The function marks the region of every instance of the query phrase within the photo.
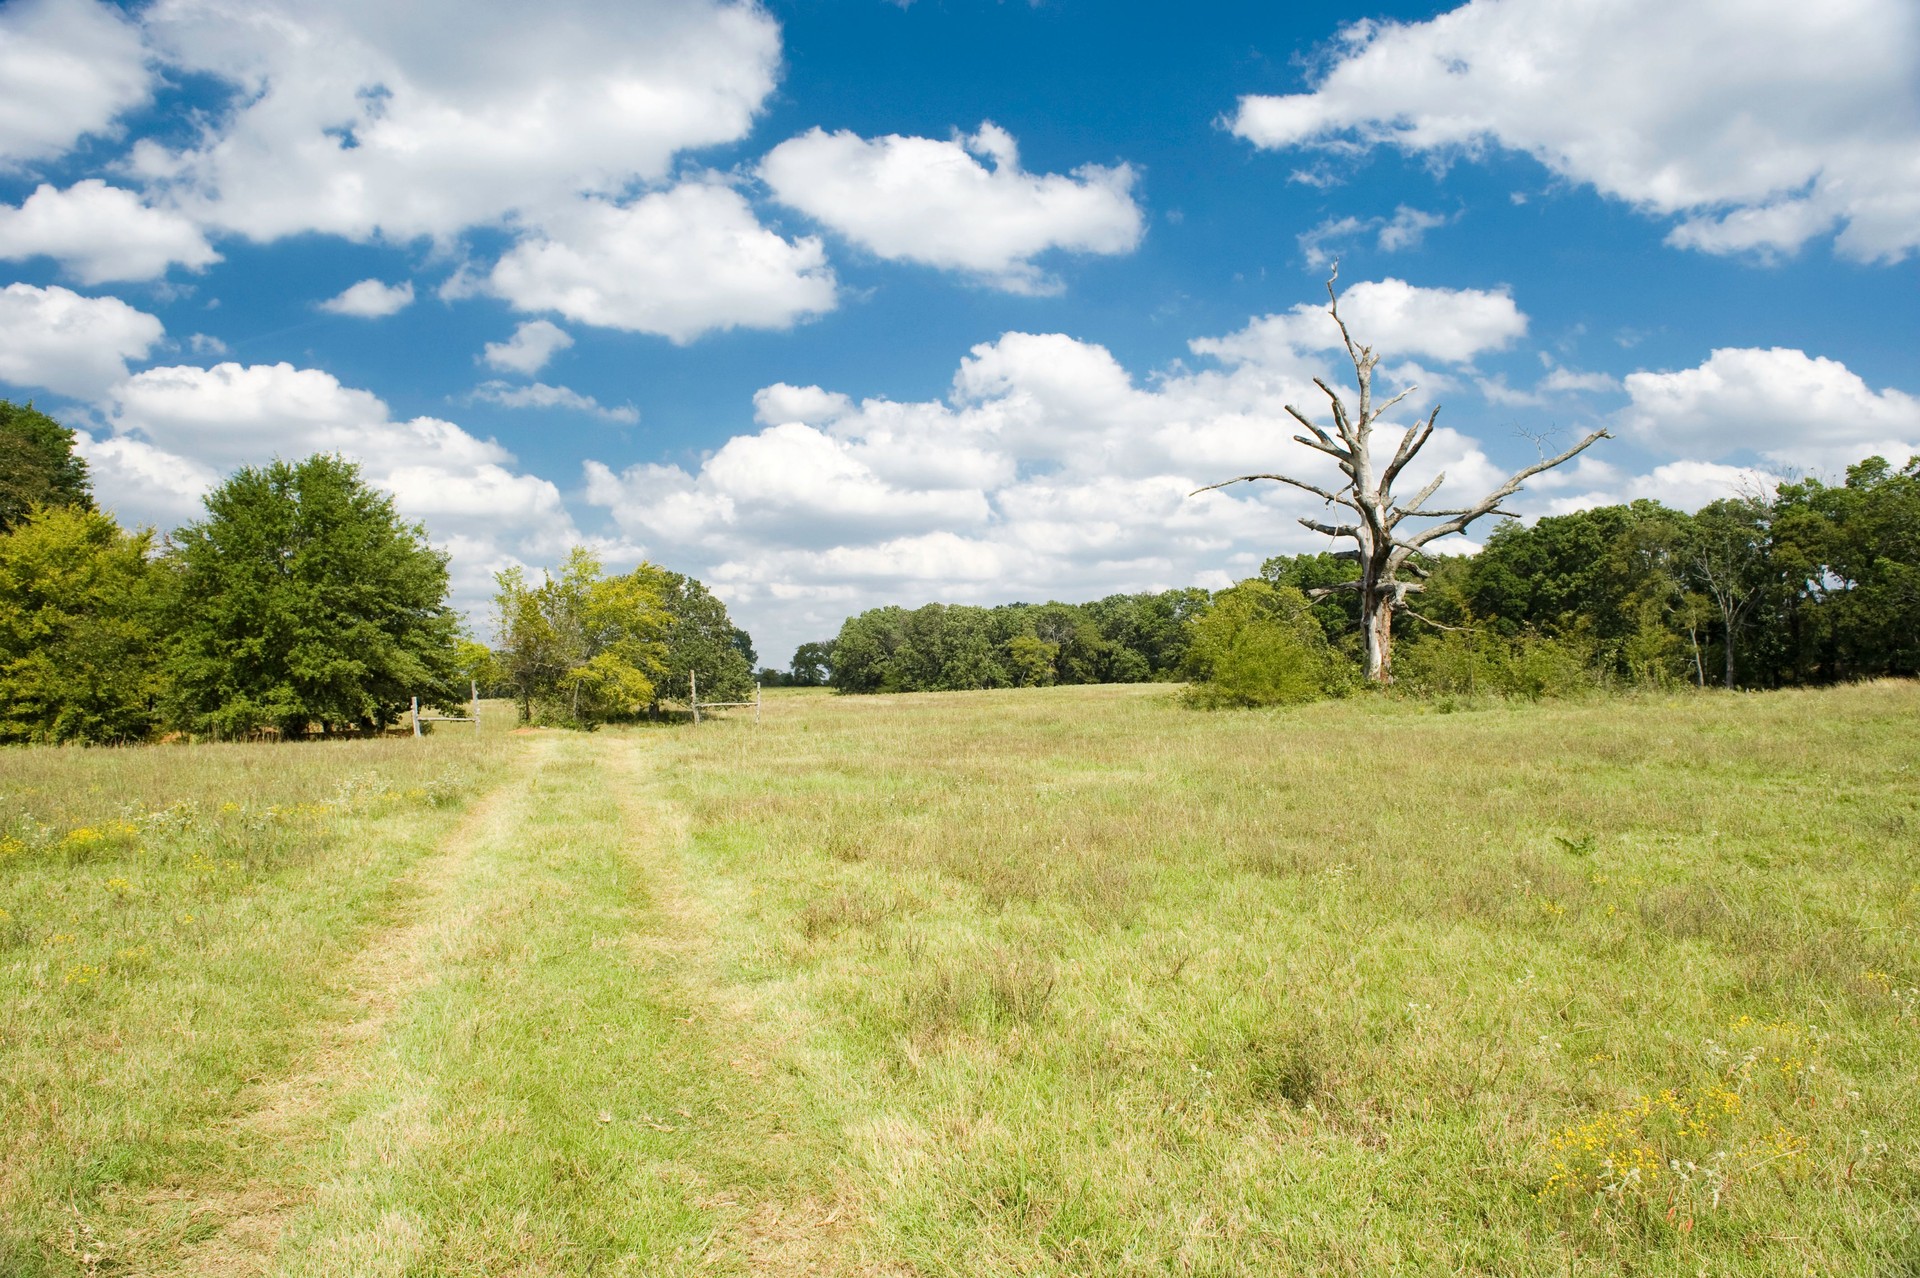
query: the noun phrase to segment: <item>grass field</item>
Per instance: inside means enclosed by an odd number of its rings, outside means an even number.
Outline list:
[[[1283,712],[1197,714],[1157,687],[1109,687],[873,698],[770,695],[763,720],[589,734],[488,732],[386,742],[0,753],[0,1274],[1360,1274],[1920,1274],[1920,686],[1887,683],[1831,691],[1485,708],[1460,713],[1372,698]]]

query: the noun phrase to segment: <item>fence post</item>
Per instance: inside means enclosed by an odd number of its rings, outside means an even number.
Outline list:
[[[755,711],[755,722],[757,726],[760,723],[761,715],[761,684],[756,680],[756,697],[754,705]]]
[[[415,695],[411,700],[412,735],[417,738],[422,736],[419,713],[419,698]]]
[[[470,679],[471,715],[477,736],[480,732],[480,713],[479,700],[477,692],[477,680]]]
[[[697,726],[700,722],[699,704],[697,694],[697,674],[690,671],[690,700],[693,724]]]

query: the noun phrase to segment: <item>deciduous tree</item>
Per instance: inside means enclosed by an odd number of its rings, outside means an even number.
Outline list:
[[[116,743],[145,739],[156,725],[164,671],[159,626],[165,576],[150,562],[151,532],[124,533],[110,517],[83,508],[42,506],[0,538],[0,741]]]
[[[272,726],[289,738],[346,728],[371,729],[395,721],[412,696],[444,709],[460,706],[467,692],[456,666],[457,619],[449,605],[446,556],[429,545],[424,527],[401,520],[390,497],[365,484],[353,462],[325,454],[238,471],[205,498],[207,517],[175,532],[167,560],[179,578],[172,640],[173,712],[183,726],[228,736]]]
[[[0,533],[14,527],[26,519],[35,505],[74,507],[84,510],[94,509],[86,462],[74,452],[75,433],[28,404],[23,406],[0,399]]]

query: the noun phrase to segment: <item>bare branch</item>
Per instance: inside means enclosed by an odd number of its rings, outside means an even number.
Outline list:
[[[1443,631],[1462,633],[1471,633],[1474,628],[1470,627],[1453,626],[1438,622],[1414,610],[1402,601],[1399,606],[1399,610],[1426,624]]]
[[[1337,393],[1321,379],[1317,377],[1313,381],[1329,398],[1337,429],[1342,439],[1351,446],[1354,442],[1353,429],[1344,404]]]
[[[1419,515],[1425,513],[1419,509],[1424,501],[1432,496],[1445,480],[1445,473],[1441,472],[1415,495],[1411,502],[1403,507],[1394,506],[1394,512],[1388,522],[1390,528],[1398,525],[1400,521],[1411,515]]]
[[[1348,592],[1358,592],[1362,590],[1362,583],[1356,579],[1324,586],[1310,588],[1305,592],[1310,600],[1319,600],[1337,593]]]
[[[1353,525],[1329,525],[1303,516],[1297,522],[1312,531],[1331,537],[1346,537],[1357,538],[1360,531],[1358,527]]]
[[[1417,386],[1410,385],[1399,393],[1395,395],[1383,404],[1373,410],[1372,416],[1376,419],[1385,415],[1389,410],[1416,390]]]
[[[1414,534],[1403,542],[1416,550],[1436,539],[1462,531],[1474,521],[1497,510],[1500,501],[1517,492],[1524,481],[1534,475],[1563,464],[1601,439],[1613,437],[1604,427],[1590,434],[1577,444],[1555,457],[1546,458],[1514,474],[1501,485],[1474,504],[1457,512],[1444,522]]]
[[[1335,459],[1343,471],[1351,476],[1353,472],[1351,455],[1335,446],[1323,445],[1303,435],[1295,435],[1293,439]]]
[[[1351,360],[1358,368],[1368,350],[1363,347],[1356,348],[1356,344],[1351,337],[1344,320],[1339,315],[1337,306],[1338,298],[1335,286],[1338,278],[1338,261],[1334,260],[1326,286],[1330,299],[1330,312],[1338,327]]]
[[[1425,422],[1410,426],[1404,434],[1392,460],[1382,475],[1383,490],[1389,488],[1401,471],[1418,453],[1433,433],[1439,409],[1436,405]]]
[[[1314,444],[1309,441],[1304,441],[1328,454],[1344,460],[1350,455],[1340,448],[1326,431],[1293,406],[1287,404],[1285,411],[1312,433],[1319,443]]]
[[[1320,497],[1329,503],[1335,503],[1357,510],[1357,504],[1350,498],[1330,492],[1315,485],[1284,475],[1269,473],[1261,473],[1240,476],[1194,490],[1189,496],[1222,488],[1235,483],[1257,480],[1269,480],[1289,485]]]

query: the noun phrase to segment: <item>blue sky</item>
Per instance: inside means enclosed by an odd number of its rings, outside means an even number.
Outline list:
[[[102,500],[127,520],[173,527],[233,467],[330,448],[348,453],[452,554],[457,597],[483,629],[491,574],[509,563],[550,564],[582,542],[619,567],[645,556],[709,581],[774,662],[873,604],[1091,598],[1117,590],[1227,584],[1273,553],[1325,547],[1296,523],[1312,501],[1270,485],[1188,498],[1191,488],[1252,469],[1318,473],[1281,423],[1285,403],[1318,412],[1313,375],[1346,380],[1316,304],[1337,257],[1350,320],[1421,410],[1442,405],[1428,460],[1460,497],[1600,425],[1618,436],[1531,487],[1519,506],[1535,515],[1648,495],[1684,507],[1784,474],[1834,475],[1867,452],[1920,452],[1920,12],[1907,0],[1776,6],[1754,0],[1479,0],[1463,6],[826,1],[578,0],[541,6],[255,0],[8,0],[0,6],[0,395],[37,402],[80,430]]]

